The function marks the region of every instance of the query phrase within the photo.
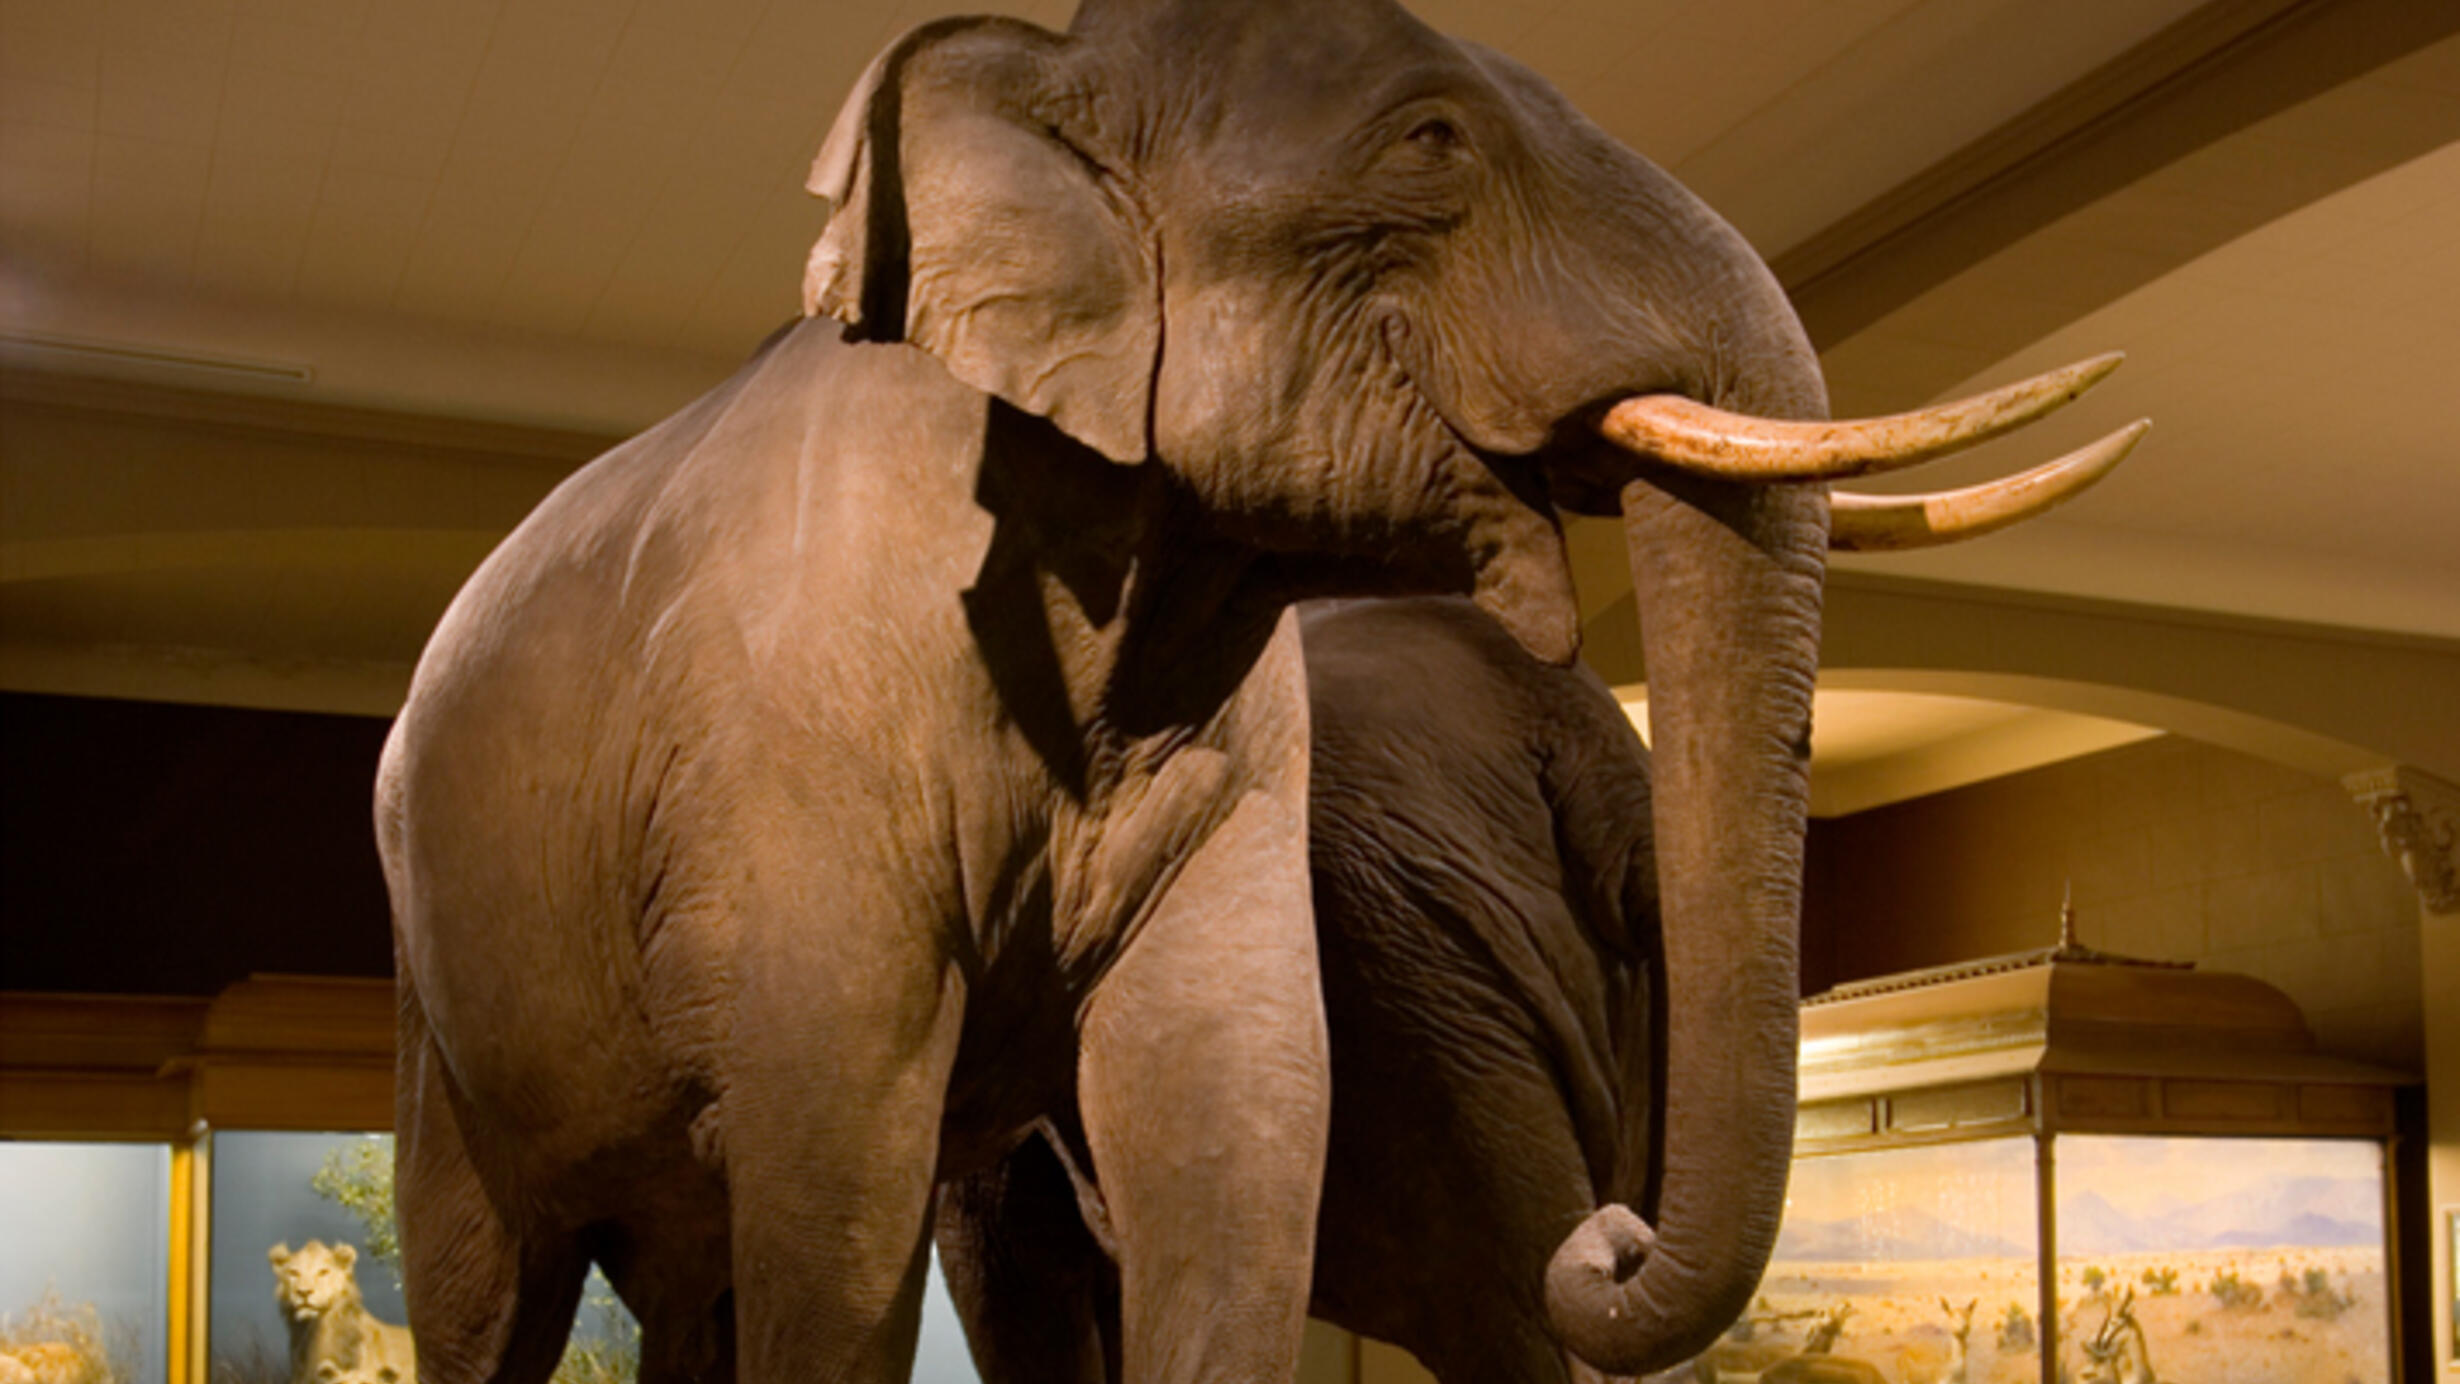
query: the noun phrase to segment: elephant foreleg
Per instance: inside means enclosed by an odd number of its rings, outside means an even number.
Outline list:
[[[1306,864],[1304,823],[1285,803],[1251,793],[1192,857],[1099,986],[1084,1015],[1078,1099],[1122,1268],[1124,1378],[1134,1384],[1256,1384],[1293,1378],[1305,1319],[1329,1105],[1328,1058]]]
[[[935,1233],[952,1301],[964,1324],[975,1363],[988,1384],[1114,1384],[1119,1374],[1118,1274],[1114,1263],[1086,1227],[1074,1182],[1049,1143],[1036,1134],[992,1169],[942,1184]]]
[[[952,967],[919,965],[919,946],[906,955],[885,955],[821,996],[811,993],[816,966],[770,965],[744,978],[739,991],[733,1079],[721,1097],[723,1154],[729,1186],[737,1374],[744,1384],[902,1384],[911,1369],[927,1272],[933,1183],[943,1103],[964,1007],[962,983]],[[798,919],[749,926],[793,927]],[[928,936],[918,927],[893,936]]]

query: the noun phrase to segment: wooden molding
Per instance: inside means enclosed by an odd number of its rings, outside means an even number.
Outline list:
[[[259,974],[228,987],[213,1000],[204,1017],[196,1050],[202,1058],[308,1054],[351,1059],[377,1058],[389,1063],[393,1052],[395,1016],[393,983],[384,979]]]
[[[0,996],[0,1135],[20,1137],[181,1139],[200,1121],[224,1127],[308,1130],[389,1128],[392,1120],[394,1002],[391,981],[260,974],[233,986],[214,999],[13,993]]]
[[[0,1137],[75,1140],[174,1140],[181,1136],[190,1123],[186,1082],[176,1077],[108,1069],[23,1070],[0,1067]]]
[[[63,1139],[175,1139],[188,1125],[186,1082],[165,1071],[195,1045],[207,1002],[193,998],[0,993],[0,1136]]]
[[[262,1130],[382,1130],[391,1128],[394,1114],[394,1067],[389,1055],[373,1059],[304,1058],[288,1061],[263,1058],[202,1058],[194,1065],[187,1088],[189,1116],[216,1128]]]
[[[190,1109],[194,1118],[217,1127],[311,1130],[391,1127],[393,1110],[394,988],[390,980],[259,974],[225,989],[208,1008],[190,1067]]]
[[[195,1048],[208,1005],[206,1000],[187,997],[139,996],[0,992],[0,1069],[70,1069],[151,1073]]]

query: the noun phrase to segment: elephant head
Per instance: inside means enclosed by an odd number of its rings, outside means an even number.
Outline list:
[[[1569,1347],[1599,1367],[1636,1373],[1695,1353],[1746,1303],[1773,1241],[1790,1152],[1804,764],[1825,552],[1991,526],[2090,481],[2131,438],[1979,495],[1839,503],[1834,536],[1827,481],[1973,442],[2071,397],[2101,364],[1921,417],[1828,425],[1818,363],[1781,290],[1743,238],[1671,178],[1591,125],[1544,82],[1500,55],[1436,35],[1387,0],[1088,0],[1065,36],[1003,18],[941,21],[906,35],[872,64],[825,144],[810,185],[836,207],[806,271],[806,310],[838,317],[856,339],[908,342],[936,355],[957,378],[1051,424],[1120,468],[1158,468],[1162,493],[1240,549],[1279,597],[1382,590],[1466,590],[1532,654],[1562,664],[1577,652],[1577,615],[1557,508],[1623,515],[1642,614],[1658,768],[1657,831],[1667,950],[1664,1111],[1638,1115],[1664,1147],[1639,1210],[1609,1206],[1573,1232],[1549,1277],[1550,1312]]]

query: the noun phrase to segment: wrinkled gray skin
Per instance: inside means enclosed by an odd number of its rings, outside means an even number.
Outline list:
[[[1587,669],[1540,665],[1463,600],[1419,598],[1310,607],[1302,620],[1313,728],[1309,843],[1334,1074],[1331,1130],[1311,1313],[1411,1350],[1444,1381],[1546,1384],[1590,1378],[1547,1333],[1542,1289],[1549,1260],[1566,1232],[1600,1202],[1640,1196],[1650,1155],[1659,952],[1647,754],[1609,691]],[[1080,1188],[1047,1142],[1030,1140],[998,1167],[943,1186],[936,1238],[983,1377],[997,1384],[1105,1381],[1116,1337],[1116,1285],[1099,1187]],[[1074,1150],[1073,1130],[1055,1126],[1051,1135]]]
[[[1794,907],[1826,494],[1676,480],[1604,454],[1582,423],[1603,400],[1665,390],[1772,417],[1822,412],[1814,358],[1766,269],[1714,214],[1504,59],[1435,36],[1385,0],[1095,0],[1063,37],[1008,20],[948,20],[893,44],[847,103],[812,177],[837,205],[806,282],[815,310],[703,400],[576,474],[494,553],[447,613],[418,671],[380,772],[376,826],[393,899],[401,999],[398,1185],[409,1309],[429,1384],[545,1378],[593,1258],[643,1320],[644,1379],[898,1380],[910,1357],[935,1180],[987,1168],[1054,1113],[1079,1121],[1120,1249],[1125,1376],[1169,1381],[1286,1379],[1302,1325],[1328,1114],[1327,1056],[1306,862],[1307,722],[1293,600],[1347,592],[1466,591],[1536,656],[1568,661],[1578,621],[1552,502],[1622,512],[1638,576],[1659,757],[1656,821],[1669,977],[1665,1155],[1643,1227],[1618,1204],[1581,1223],[1549,1270],[1549,1313],[1573,1348],[1613,1369],[1692,1353],[1744,1304],[1774,1231],[1790,1138]]]

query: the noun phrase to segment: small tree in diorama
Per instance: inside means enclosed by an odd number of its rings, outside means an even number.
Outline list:
[[[400,1287],[400,1254],[394,1198],[393,1162],[390,1149],[374,1139],[364,1139],[331,1150],[309,1180],[312,1191],[350,1212],[361,1223],[365,1252],[384,1264]]]
[[[390,1148],[372,1139],[332,1150],[309,1181],[313,1191],[351,1212],[363,1225],[366,1252],[386,1265],[399,1286],[401,1265],[394,1192],[394,1166]],[[550,1384],[636,1384],[640,1362],[640,1330],[601,1275],[591,1273],[576,1320],[593,1322],[595,1330],[570,1340]]]

